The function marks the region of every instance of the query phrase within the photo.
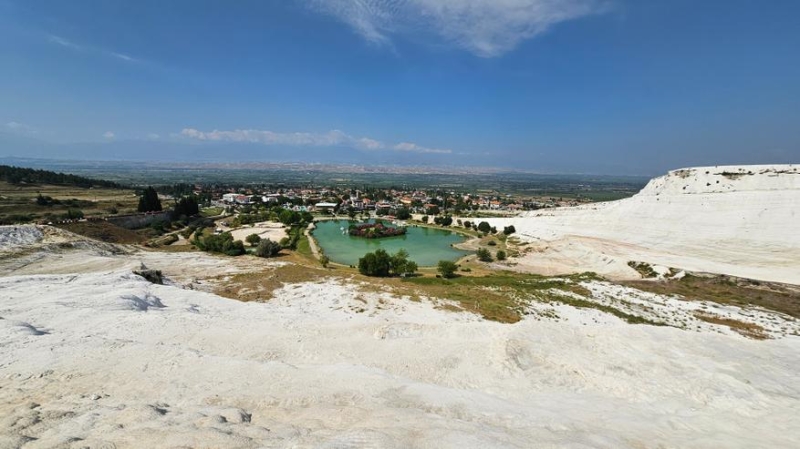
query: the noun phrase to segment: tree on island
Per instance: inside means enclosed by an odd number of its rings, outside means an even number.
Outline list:
[[[138,206],[137,210],[140,212],[145,212],[162,211],[162,206],[157,193],[155,189],[151,186],[145,189],[140,197]]]
[[[357,224],[350,224],[348,231],[349,235],[359,237],[370,239],[389,237],[397,236],[406,234],[407,230],[403,227],[392,227],[386,226],[380,222],[375,223]]]

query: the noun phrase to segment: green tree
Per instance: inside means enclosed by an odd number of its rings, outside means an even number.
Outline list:
[[[138,206],[137,210],[140,212],[162,211],[162,206],[157,193],[155,189],[150,186],[144,190],[140,197]]]
[[[406,208],[402,208],[398,209],[396,214],[396,218],[400,220],[407,220],[411,218],[411,215],[410,211]]]
[[[326,268],[327,268],[329,263],[330,263],[330,259],[325,255],[324,254],[320,256],[319,261],[322,266]]]
[[[498,250],[496,253],[496,256],[495,256],[498,261],[501,261],[506,260],[507,256],[506,257],[506,252],[502,250]]]
[[[199,213],[199,207],[197,199],[194,195],[181,198],[175,205],[173,212],[173,218],[184,216],[188,217],[198,215]]]
[[[289,209],[283,209],[279,214],[279,221],[285,225],[290,225],[299,222],[301,218],[300,214],[296,212]]]
[[[392,273],[396,275],[400,275],[411,274],[417,271],[417,264],[414,262],[408,259],[409,255],[405,249],[401,249],[392,256],[390,264]]]
[[[491,262],[493,259],[490,252],[486,249],[485,248],[481,248],[477,250],[476,254],[479,260],[483,262]]]
[[[258,245],[261,240],[261,237],[257,234],[253,233],[253,234],[248,235],[245,240],[251,247]]]
[[[424,215],[421,219],[422,222],[424,223],[428,223],[429,219],[429,216],[428,215]]]
[[[479,231],[485,233],[489,233],[491,229],[491,225],[487,222],[483,221],[479,223],[478,228]]]
[[[66,215],[68,219],[83,219],[84,217],[84,213],[79,209],[77,209],[69,208]]]
[[[455,276],[455,273],[458,267],[458,265],[454,262],[446,260],[442,260],[438,262],[437,270],[441,275],[442,277],[447,278],[451,278]]]
[[[281,249],[281,245],[279,243],[271,241],[270,239],[261,239],[255,251],[255,255],[259,257],[267,258],[274,257],[278,255]]]
[[[506,235],[510,235],[516,232],[515,226],[511,225],[509,226],[504,227],[503,232]]]
[[[391,269],[391,257],[384,249],[379,249],[372,253],[368,253],[358,260],[358,268],[360,273],[367,276],[388,277]]]

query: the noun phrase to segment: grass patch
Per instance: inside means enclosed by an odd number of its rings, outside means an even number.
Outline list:
[[[638,272],[643,278],[654,278],[658,277],[658,273],[654,270],[650,264],[645,262],[641,262],[629,261],[628,266],[632,268]]]
[[[218,216],[222,213],[224,209],[221,207],[211,207],[207,208],[200,209],[200,213],[203,217],[207,217]]]
[[[763,327],[753,323],[748,323],[733,319],[718,316],[706,313],[702,313],[698,312],[693,315],[698,319],[713,324],[726,326],[738,333],[746,337],[761,340],[769,338]]]
[[[148,236],[141,232],[138,232],[117,226],[109,222],[103,221],[89,222],[81,222],[67,223],[55,225],[57,227],[74,233],[80,235],[104,242],[122,244],[137,244],[142,243],[148,239]]]
[[[428,277],[411,278],[400,281],[401,287],[417,287],[410,291],[416,294],[456,301],[464,309],[477,313],[490,320],[512,323],[520,320],[525,312],[526,307],[531,301],[546,302],[558,302],[578,308],[590,308],[614,315],[632,324],[664,325],[656,322],[624,312],[613,307],[597,303],[591,300],[591,292],[576,282],[599,279],[595,273],[587,273],[555,278],[504,272],[482,276],[462,276],[451,279]],[[559,294],[558,291],[567,292],[574,294]]]
[[[273,298],[274,291],[288,284],[320,281],[331,274],[327,270],[299,262],[297,256],[290,255],[280,259],[293,262],[279,267],[270,267],[251,272],[233,275],[224,281],[216,280],[221,285],[214,291],[218,295],[242,301],[265,301]]]
[[[297,243],[296,252],[304,257],[313,258],[313,254],[310,245],[309,238],[304,234],[302,232],[298,239]]]
[[[113,215],[112,210],[119,214],[135,213],[138,203],[138,199],[133,190],[101,188],[86,188],[71,186],[62,186],[39,184],[26,184],[18,185],[0,181],[0,222],[7,221],[23,222],[32,221],[57,221],[70,209],[80,209],[86,217]],[[36,199],[39,194],[58,200],[63,204],[45,205],[37,205]]]
[[[760,282],[727,276],[704,277],[687,275],[682,279],[656,282],[650,281],[636,281],[622,282],[621,284],[641,290],[666,295],[678,295],[687,300],[709,301],[721,304],[742,307],[754,306],[786,314],[796,318],[800,318],[800,292],[797,288],[775,283]]]

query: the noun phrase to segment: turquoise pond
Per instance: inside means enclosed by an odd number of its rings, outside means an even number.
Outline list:
[[[380,248],[392,254],[403,248],[410,254],[410,259],[414,261],[420,266],[436,266],[440,260],[448,260],[455,261],[469,253],[450,246],[465,241],[464,237],[457,233],[449,231],[424,227],[409,226],[406,234],[402,236],[374,239],[368,239],[349,236],[347,230],[352,221],[346,220],[330,220],[317,222],[313,235],[318,244],[331,261],[347,265],[357,265],[358,259],[368,252],[372,252]]]

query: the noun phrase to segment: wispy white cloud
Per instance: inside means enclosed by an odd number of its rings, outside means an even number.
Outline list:
[[[156,133],[150,133],[146,136],[148,140],[156,140],[160,139],[160,135]]]
[[[60,36],[54,35],[48,35],[48,41],[68,49],[79,52],[90,53],[94,53],[124,61],[130,63],[139,63],[144,62],[142,59],[136,58],[126,54],[76,43]]]
[[[88,49],[85,47],[77,44],[73,42],[59,36],[53,35],[49,35],[48,38],[49,41],[63,47],[78,51],[85,51]]]
[[[15,121],[10,121],[5,124],[5,128],[11,131],[16,133],[33,134],[38,133],[37,129],[27,124]]]
[[[391,34],[402,33],[417,34],[424,33],[437,34],[444,39],[481,57],[495,57],[513,49],[521,42],[541,34],[556,24],[604,11],[607,7],[609,0],[311,0],[310,5],[313,10],[334,16],[351,27],[368,41],[379,44],[389,42]]]
[[[103,137],[107,139],[114,139],[115,137],[115,133],[111,131],[105,131],[107,132],[103,133]]]
[[[386,149],[422,153],[448,153],[452,151],[427,148],[411,143],[401,143],[393,146],[389,146],[377,140],[366,137],[357,138],[339,130],[332,130],[325,133],[311,133],[307,132],[281,133],[266,130],[240,129],[226,131],[222,130],[202,131],[192,128],[185,128],[180,133],[180,137],[201,141],[250,143],[268,145],[307,146],[342,146],[366,150],[382,150]]]
[[[182,136],[204,141],[220,141],[254,143],[259,143],[267,145],[314,146],[350,146],[367,148],[379,146],[380,142],[365,138],[358,139],[338,130],[333,130],[326,133],[310,133],[306,132],[284,133],[277,133],[272,131],[248,129],[239,129],[228,131],[215,130],[206,132],[190,128],[186,128],[181,131]]]
[[[452,153],[452,150],[446,149],[440,149],[424,147],[413,143],[403,142],[398,144],[393,147],[396,150],[401,151],[421,153],[428,153],[447,154]]]

